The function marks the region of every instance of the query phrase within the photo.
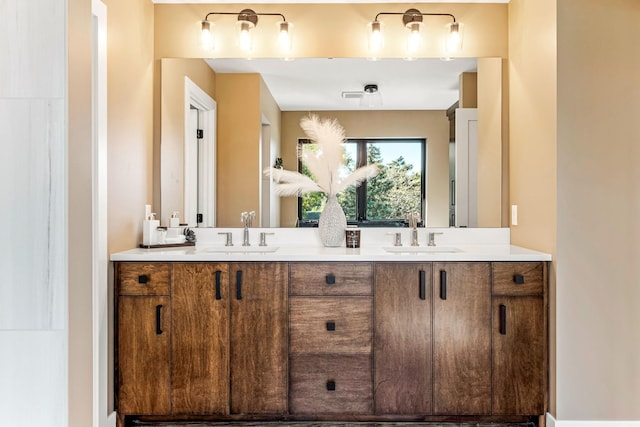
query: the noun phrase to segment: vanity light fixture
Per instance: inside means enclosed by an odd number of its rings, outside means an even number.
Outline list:
[[[403,24],[407,29],[407,51],[410,58],[421,48],[423,19],[424,16],[446,16],[451,18],[453,22],[446,25],[448,36],[445,45],[445,52],[450,55],[457,53],[461,49],[462,43],[462,34],[463,24],[457,21],[453,14],[445,13],[423,13],[416,9],[411,8],[403,12],[380,12],[376,15],[374,20],[368,24],[369,50],[374,54],[378,53],[383,46],[384,42],[383,37],[383,23],[379,18],[384,15],[401,15]]]
[[[201,45],[204,50],[211,51],[215,49],[215,39],[213,31],[213,23],[208,20],[211,15],[232,15],[237,16],[238,41],[238,45],[244,52],[251,52],[253,47],[252,30],[258,25],[258,16],[277,16],[282,18],[282,21],[277,23],[278,33],[278,46],[283,53],[287,53],[291,50],[292,42],[292,34],[293,24],[287,21],[284,15],[280,13],[262,13],[256,12],[251,9],[244,9],[238,13],[228,12],[208,12],[201,24]]]

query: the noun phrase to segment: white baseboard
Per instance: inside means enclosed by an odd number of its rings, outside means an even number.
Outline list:
[[[634,421],[613,421],[601,420],[597,421],[589,420],[557,420],[547,412],[546,417],[546,423],[547,427],[640,427],[640,420]]]
[[[116,425],[117,414],[115,411],[108,415],[107,420],[107,427],[115,427]]]

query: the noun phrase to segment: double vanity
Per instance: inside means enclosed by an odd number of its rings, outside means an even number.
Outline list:
[[[398,229],[363,229],[360,249],[321,247],[316,229],[251,229],[250,246],[242,246],[243,229],[199,229],[197,246],[124,251],[110,256],[115,265],[116,360],[116,401],[119,427],[137,420],[194,420],[427,421],[532,421],[543,424],[548,402],[547,309],[547,266],[550,255],[509,245],[509,229],[438,229],[434,246],[428,246],[427,229],[419,230],[419,246],[409,246],[409,229],[402,229],[404,246],[395,246]],[[225,246],[227,232],[231,232],[235,246]],[[258,245],[264,236],[267,246]]]

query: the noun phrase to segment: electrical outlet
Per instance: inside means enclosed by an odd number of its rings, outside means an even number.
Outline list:
[[[516,205],[512,205],[511,208],[511,225],[513,226],[517,226],[518,224],[518,206]]]

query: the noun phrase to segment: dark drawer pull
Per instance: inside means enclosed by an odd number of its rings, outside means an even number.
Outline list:
[[[156,308],[156,334],[160,336],[163,332],[163,331],[161,327],[161,317],[162,305],[157,305]]]
[[[334,380],[330,380],[326,382],[326,387],[328,391],[335,391],[336,389],[336,384]]]
[[[149,280],[149,276],[147,275],[139,275],[138,278],[138,283],[140,284],[144,284],[148,283]]]
[[[215,299],[217,300],[221,300],[222,296],[221,295],[221,273],[223,273],[219,270],[218,269],[215,273]]]
[[[523,275],[517,274],[513,276],[513,282],[516,284],[523,284],[525,283],[525,279]]]
[[[331,285],[335,284],[336,280],[335,275],[331,273],[331,274],[326,275],[325,279],[326,283],[326,284]]]
[[[447,272],[441,269],[440,274],[440,299],[442,300],[446,300],[447,298]]]
[[[426,299],[426,284],[425,271],[420,269],[419,274],[419,297],[422,301]]]
[[[236,299],[238,300],[242,300],[242,272],[243,271],[239,270],[236,273]]]
[[[329,331],[335,331],[336,329],[336,323],[333,321],[330,321],[326,322],[326,330]]]
[[[507,318],[507,313],[506,306],[502,303],[499,307],[500,311],[500,325],[499,330],[500,334],[505,335],[506,335],[507,331],[507,324],[506,326]]]

